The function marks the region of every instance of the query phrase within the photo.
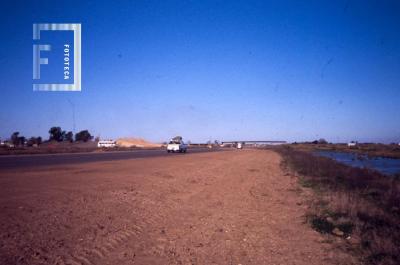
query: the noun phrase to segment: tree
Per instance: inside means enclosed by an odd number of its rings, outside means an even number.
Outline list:
[[[23,146],[25,143],[26,138],[23,136],[19,136],[19,132],[14,132],[11,136],[11,141],[14,146]]]
[[[62,130],[61,135],[61,141],[66,141],[66,131]]]
[[[20,145],[19,144],[19,132],[14,132],[11,136],[11,141],[14,146]]]
[[[73,140],[73,135],[72,131],[68,131],[70,132],[64,133],[64,135],[63,140],[66,141],[71,142],[72,144]]]
[[[63,133],[60,127],[52,127],[49,131],[50,136],[49,139],[50,141],[54,140],[55,141],[61,142],[63,139]]]
[[[174,136],[176,137],[172,138],[172,141],[181,142],[183,138],[181,137],[183,136]]]
[[[183,138],[180,136],[176,136],[172,138],[171,141],[175,143],[181,143]]]
[[[20,136],[22,137],[18,137],[18,145],[20,146],[24,146],[26,139],[24,136]]]
[[[40,137],[31,137],[27,142],[27,146],[40,145],[42,142],[42,138]]]
[[[34,145],[35,143],[36,145],[36,138],[34,137],[30,137],[32,138],[29,138],[27,142],[27,146],[30,147]]]
[[[86,142],[92,139],[93,137],[89,132],[88,130],[83,130],[75,134],[75,141],[81,141]]]

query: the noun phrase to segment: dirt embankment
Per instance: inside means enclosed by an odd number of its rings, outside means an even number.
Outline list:
[[[140,138],[120,138],[116,141],[118,146],[123,147],[129,147],[148,148],[157,148],[162,146],[161,144],[153,143]]]
[[[324,242],[324,238],[303,222],[307,196],[300,192],[296,179],[281,171],[279,155],[271,151],[251,150],[233,151],[96,163],[20,170],[0,171],[0,207],[2,213],[0,217],[0,264],[7,264],[187,264],[335,264],[338,259],[341,264],[349,264],[349,258]]]

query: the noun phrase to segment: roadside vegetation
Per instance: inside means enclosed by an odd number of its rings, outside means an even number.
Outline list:
[[[75,152],[92,151],[96,149],[96,144],[92,141],[93,137],[88,130],[82,130],[74,135],[72,131],[65,131],[61,129],[61,127],[54,126],[49,129],[49,138],[43,141],[42,137],[33,137],[27,138],[23,136],[17,131],[11,134],[10,138],[4,141],[0,141],[0,155],[17,154],[27,154],[46,153]]]
[[[295,172],[301,185],[306,188],[310,188],[314,191],[315,197],[306,216],[307,221],[313,228],[321,233],[343,238],[341,242],[345,248],[359,256],[363,263],[368,264],[392,265],[400,263],[400,176],[386,176],[372,170],[367,169],[353,168],[339,163],[329,158],[318,157],[308,152],[296,150],[292,147],[287,146],[276,150],[283,156],[283,167]]]
[[[366,155],[370,157],[400,158],[400,144],[398,143],[385,144],[377,143],[358,143],[354,146],[348,146],[348,144],[336,144],[328,143],[325,139],[322,139],[311,142],[295,143],[291,146],[296,150],[309,151],[314,150],[318,150],[333,151],[354,153],[362,155]]]

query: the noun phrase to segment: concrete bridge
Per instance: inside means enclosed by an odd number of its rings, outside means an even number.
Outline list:
[[[256,140],[257,141],[249,140],[238,140],[234,141],[224,141],[220,143],[224,145],[232,144],[234,145],[238,143],[241,143],[245,145],[276,145],[287,144],[287,142],[285,141],[280,141]]]

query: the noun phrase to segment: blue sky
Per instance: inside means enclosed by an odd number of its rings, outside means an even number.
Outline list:
[[[323,138],[333,142],[343,142],[352,140],[382,142],[400,141],[400,5],[398,1],[347,1],[117,1],[4,1],[1,10],[0,89],[3,101],[0,106],[0,138],[6,139],[16,130],[27,136],[40,135],[47,138],[50,126],[59,125],[65,130],[73,130],[72,102],[75,109],[75,130],[85,129],[104,138],[129,137],[141,137],[154,141],[164,141],[175,135],[183,135],[185,139],[194,141],[247,139],[252,140],[278,140],[299,141]],[[82,23],[82,92],[32,92],[32,23]]]

